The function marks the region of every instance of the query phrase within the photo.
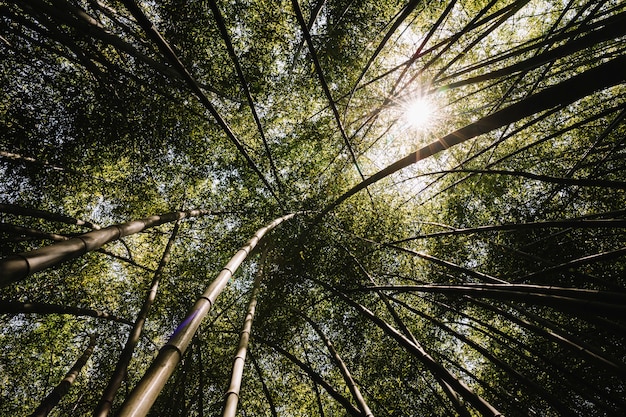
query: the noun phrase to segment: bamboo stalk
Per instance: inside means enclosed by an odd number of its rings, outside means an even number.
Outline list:
[[[75,363],[63,379],[41,403],[37,408],[29,417],[46,417],[50,412],[59,402],[65,394],[66,394],[91,355],[95,346],[95,335],[91,335],[89,341],[88,347],[81,356]]]
[[[118,414],[119,417],[136,416],[145,416],[156,399],[165,384],[174,371],[181,359],[193,337],[203,319],[208,313],[234,273],[264,235],[284,221],[291,219],[297,213],[293,213],[276,219],[266,226],[258,230],[252,238],[235,254],[205,291],[198,299],[187,316],[174,332],[167,343],[161,348],[158,355],[137,385],[126,399]]]
[[[225,395],[224,407],[222,417],[234,417],[236,413],[247,351],[257,302],[257,297],[260,290],[260,284],[264,275],[263,270],[267,249],[262,252],[259,267],[254,281],[246,316],[245,317],[238,347],[233,363],[230,385]]]
[[[420,161],[477,136],[484,134],[532,115],[559,105],[565,105],[576,101],[594,92],[622,83],[626,80],[626,73],[622,70],[626,64],[626,56],[620,56],[551,87],[545,89],[529,97],[467,125],[425,146],[384,168],[365,180],[357,184],[327,206],[315,217],[314,222],[318,223],[327,214],[336,207],[358,192],[392,174]]]
[[[142,307],[128,336],[127,341],[121,353],[113,373],[94,412],[94,416],[105,417],[108,415],[113,403],[114,398],[126,375],[128,366],[132,358],[133,352],[139,341],[149,312],[155,300],[163,270],[169,260],[171,249],[178,233],[180,223],[176,222],[167,243],[157,269],[154,274],[151,284],[143,303]]]
[[[0,260],[0,288],[22,280],[34,273],[59,264],[65,261],[81,256],[86,253],[100,248],[105,244],[129,235],[137,233],[149,228],[190,217],[195,217],[214,213],[206,210],[189,210],[157,215],[116,225],[111,226],[98,230],[94,230],[73,238],[27,252],[20,253]]]

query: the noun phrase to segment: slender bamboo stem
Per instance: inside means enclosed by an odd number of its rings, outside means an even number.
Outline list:
[[[260,290],[260,284],[264,276],[264,265],[267,252],[267,247],[262,252],[257,273],[254,281],[246,316],[245,317],[238,347],[233,363],[230,385],[225,395],[224,407],[222,417],[234,417],[236,414],[245,362],[257,301],[257,297]]]
[[[128,336],[127,341],[121,353],[113,373],[94,412],[94,416],[105,417],[109,414],[116,394],[126,375],[128,366],[132,358],[133,352],[139,341],[149,312],[155,300],[163,271],[170,257],[171,249],[178,233],[180,223],[176,222],[169,238],[158,266],[153,276],[152,282],[133,327]]]
[[[95,345],[95,335],[91,335],[90,337],[88,346],[79,359],[78,359],[64,378],[42,402],[30,416],[31,417],[46,417],[50,412],[59,402],[68,391],[82,369],[87,362],[93,352]]]
[[[0,313],[21,313],[44,314],[68,314],[76,316],[88,316],[121,323],[128,325],[133,323],[129,320],[115,316],[103,311],[93,309],[54,304],[31,302],[21,302],[0,300]]]

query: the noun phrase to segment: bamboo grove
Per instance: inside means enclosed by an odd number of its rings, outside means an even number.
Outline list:
[[[626,412],[626,3],[606,0],[288,0],[161,0],[0,0],[0,415],[65,416],[625,416]]]

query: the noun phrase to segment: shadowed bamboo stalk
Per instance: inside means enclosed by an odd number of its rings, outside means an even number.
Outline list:
[[[468,295],[473,297],[522,302],[546,306],[557,309],[571,310],[576,314],[587,315],[592,314],[621,317],[626,313],[626,294],[618,292],[549,286],[518,284],[500,284],[466,283],[461,285],[399,285],[366,287],[356,291],[370,291],[389,290],[399,292],[420,292],[437,293],[455,296],[461,296]]]
[[[363,317],[367,318],[397,342],[423,364],[436,378],[441,384],[441,380],[446,383],[455,391],[484,416],[500,417],[503,415],[496,408],[479,395],[474,392],[466,385],[464,381],[455,376],[420,346],[416,345],[408,338],[364,306],[353,300],[349,296],[337,289],[317,281],[334,293],[358,311]]]
[[[362,416],[359,410],[351,404],[349,400],[339,392],[318,373],[307,364],[301,361],[294,355],[285,349],[267,340],[257,336],[254,340],[258,340],[281,354],[307,374],[314,384],[313,386],[315,391],[317,392],[316,384],[321,385],[327,393],[345,409],[346,413],[354,417],[362,417]]]
[[[257,302],[257,298],[260,288],[260,284],[264,275],[263,269],[266,257],[267,249],[262,252],[259,264],[259,268],[255,278],[246,316],[245,317],[238,348],[234,359],[230,385],[225,395],[224,407],[222,417],[234,417],[236,413],[247,351]]]
[[[221,115],[202,90],[199,84],[182,62],[176,53],[150,20],[136,3],[135,0],[123,0],[123,3],[146,33],[149,37],[157,46],[161,52],[191,89],[205,108],[209,111],[217,123],[237,149],[244,157],[248,165],[259,178],[276,201],[281,208],[283,208],[283,204],[271,185],[252,159],[245,146],[235,134],[226,121]]]
[[[267,233],[284,221],[291,219],[297,213],[293,213],[276,219],[266,226],[258,230],[252,238],[235,254],[205,291],[198,299],[187,316],[174,332],[167,343],[161,348],[158,355],[137,385],[126,399],[118,414],[119,417],[134,416],[145,416],[158,396],[160,392],[180,361],[200,324],[212,307],[216,299],[226,286],[228,282],[243,261],[263,237]]]
[[[301,315],[313,328],[323,340],[340,372],[354,399],[363,416],[368,417],[375,417],[362,395],[347,366],[335,348],[332,342],[317,324],[307,316],[303,314]]]
[[[42,210],[23,207],[12,204],[0,204],[0,212],[22,216],[26,216],[39,218],[63,223],[73,225],[83,226],[88,228],[97,230],[101,228],[101,227],[91,222]]]
[[[65,377],[42,402],[30,416],[31,417],[46,417],[50,412],[59,402],[65,394],[69,391],[70,387],[74,382],[76,378],[92,354],[95,344],[95,335],[91,335],[89,341],[88,347],[72,367]]]
[[[126,375],[128,366],[131,360],[135,348],[140,340],[147,317],[156,297],[160,281],[163,271],[169,260],[172,247],[178,233],[180,223],[176,222],[169,238],[158,266],[153,276],[152,282],[133,327],[128,336],[126,344],[121,353],[112,376],[94,412],[94,416],[105,417],[108,415],[113,403],[114,398]]]
[[[196,217],[215,213],[205,210],[189,210],[157,215],[112,226],[92,231],[70,239],[37,249],[8,257],[0,261],[0,288],[22,280],[31,274],[59,264],[65,261],[81,256],[86,253],[100,248],[105,244],[129,235],[137,233],[149,228],[190,217]]]
[[[397,313],[389,300],[389,296],[380,290],[377,294],[394,320],[396,324],[407,338],[414,344],[420,348],[423,348],[411,331]],[[460,395],[446,382],[437,376],[434,376],[441,388],[445,393],[460,417],[471,417],[469,412],[463,403],[462,403]],[[375,286],[378,284],[374,278],[357,258],[345,246],[343,250],[346,250],[363,275]]]
[[[264,378],[263,372],[258,362],[252,352],[249,352],[250,358],[253,365],[255,369],[261,383],[264,394],[267,401],[267,404],[271,412],[272,417],[278,417],[275,405],[270,392]]]

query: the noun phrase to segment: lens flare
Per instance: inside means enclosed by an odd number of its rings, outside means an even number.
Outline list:
[[[415,128],[422,128],[426,126],[431,119],[433,110],[432,104],[425,98],[417,98],[405,104],[404,111],[403,117],[408,125]]]

